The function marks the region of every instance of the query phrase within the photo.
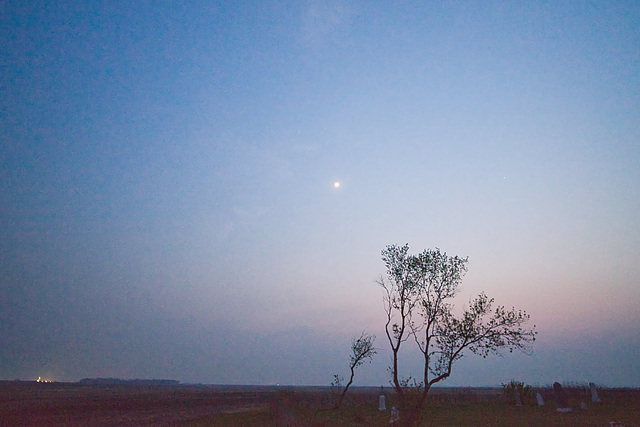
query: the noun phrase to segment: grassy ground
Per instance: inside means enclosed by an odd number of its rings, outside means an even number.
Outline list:
[[[387,411],[378,411],[378,388],[350,388],[342,408],[338,410],[333,409],[329,388],[305,387],[284,387],[162,386],[87,386],[71,383],[37,384],[33,382],[0,382],[0,426],[28,425],[102,426],[109,425],[164,426],[372,426],[389,426],[391,406],[396,405],[394,394],[387,389]],[[570,413],[557,413],[552,389],[540,389],[547,405],[539,408],[531,396],[523,396],[525,407],[515,407],[515,402],[504,397],[500,389],[434,389],[430,401],[422,414],[419,426],[550,426],[597,426],[608,427],[613,420],[626,427],[640,427],[640,390],[600,390],[601,404],[592,404],[587,388],[574,387],[567,390],[570,403],[574,410]],[[587,409],[581,409],[581,403],[587,403]]]
[[[633,426],[640,426],[640,391],[609,391],[601,404],[594,404],[580,396],[571,398],[570,402],[574,409],[569,413],[557,413],[555,402],[549,401],[544,407],[532,406],[516,407],[503,398],[481,399],[471,393],[467,397],[467,401],[460,401],[459,396],[453,399],[439,398],[428,404],[422,415],[419,426],[514,426],[541,427],[570,426],[609,426],[611,421],[615,421],[626,427]],[[270,407],[248,412],[218,414],[189,425],[201,426],[389,426],[390,411],[377,411],[377,404],[363,401],[364,396],[357,396],[339,410],[335,410],[325,405],[318,406],[318,402],[304,395],[293,392],[283,396],[281,401]],[[580,402],[589,402],[586,409],[581,409]]]
[[[640,417],[636,411],[638,407],[620,407],[614,408],[603,406],[586,410],[580,410],[569,413],[557,413],[554,408],[509,408],[495,404],[473,404],[440,404],[429,407],[425,411],[420,426],[524,426],[528,427],[581,426],[610,426],[609,421],[618,421],[624,426],[640,426]],[[387,426],[389,422],[389,413],[380,413],[369,408],[360,408],[356,410],[350,408],[337,411],[298,412],[290,414],[286,420],[276,421],[271,411],[267,409],[253,411],[248,413],[222,414],[188,425],[207,426],[377,426]]]

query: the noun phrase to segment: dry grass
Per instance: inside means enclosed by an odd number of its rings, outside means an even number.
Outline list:
[[[610,421],[618,421],[625,427],[640,426],[640,390],[604,390],[601,394],[603,404],[591,404],[584,394],[569,390],[570,402],[575,409],[570,413],[558,413],[552,397],[552,390],[543,390],[544,394],[548,395],[547,404],[542,407],[533,406],[515,407],[498,395],[475,394],[473,389],[463,389],[458,392],[436,395],[424,410],[419,425],[444,427],[449,426],[524,426],[528,427],[593,426],[609,426]],[[279,407],[252,413],[218,414],[193,424],[200,426],[306,426],[314,427],[327,426],[389,426],[389,410],[381,412],[377,410],[377,401],[371,393],[354,393],[348,403],[339,411],[331,409],[329,405],[319,405],[318,397],[305,393],[290,392],[280,396],[281,400]],[[580,409],[580,402],[587,402],[587,409]]]
[[[333,410],[328,388],[234,388],[179,386],[162,387],[106,386],[83,386],[76,384],[48,384],[0,382],[0,425],[158,425],[221,426],[387,426],[389,422],[389,411],[377,411],[378,389],[356,388],[350,391],[341,410]],[[552,389],[541,390],[547,404],[543,407],[529,406],[517,408],[501,395],[501,390],[463,389],[436,390],[422,415],[420,426],[608,426],[610,421],[618,421],[626,427],[640,425],[640,390],[601,390],[602,404],[591,404],[585,388],[576,387],[567,389],[574,412],[564,414],[556,412]],[[394,393],[387,393],[387,408],[394,404]],[[580,402],[588,403],[588,409],[580,409]]]

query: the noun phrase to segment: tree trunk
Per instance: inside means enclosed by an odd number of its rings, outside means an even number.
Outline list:
[[[336,409],[339,409],[347,392],[348,388],[349,388],[353,381],[354,375],[354,368],[352,365],[351,370],[351,374],[349,382],[346,385],[344,389],[336,406]]]
[[[404,391],[399,382],[398,375],[398,349],[393,349],[393,379],[395,390],[398,395],[401,408],[404,407]]]

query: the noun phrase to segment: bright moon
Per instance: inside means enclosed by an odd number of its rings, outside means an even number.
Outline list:
[[[340,186],[340,182],[336,182],[338,181],[334,182],[333,186],[335,187],[333,188],[339,188]]]

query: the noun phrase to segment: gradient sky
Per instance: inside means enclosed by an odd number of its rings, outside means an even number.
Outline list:
[[[86,377],[163,378],[199,383],[329,385],[335,373],[347,375],[350,339],[364,330],[377,335],[378,357],[357,372],[356,385],[388,385],[390,356],[384,334],[382,291],[374,281],[385,271],[379,252],[387,245],[409,243],[413,253],[435,247],[470,259],[458,307],[483,290],[499,304],[526,309],[539,332],[533,356],[515,355],[485,360],[469,355],[442,386],[497,385],[514,378],[532,384],[593,381],[607,386],[640,386],[640,6],[637,1],[500,2],[233,1],[135,2],[108,1],[2,2],[0,12],[0,378],[76,380]],[[403,375],[420,375],[418,355],[408,350],[402,354]]]

